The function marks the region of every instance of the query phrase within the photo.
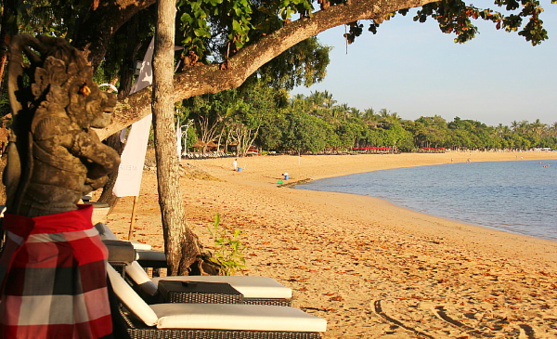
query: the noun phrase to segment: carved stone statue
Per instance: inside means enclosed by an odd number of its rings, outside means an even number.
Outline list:
[[[110,123],[116,102],[115,95],[101,92],[92,77],[92,68],[88,63],[86,54],[74,48],[62,39],[41,36],[19,35],[12,38],[9,51],[8,88],[13,117],[7,150],[8,161],[4,173],[7,209],[2,226],[7,236],[0,258],[0,338],[79,338],[88,339],[111,338],[113,329],[106,277],[107,249],[92,224],[92,205],[77,205],[81,197],[104,183],[109,173],[119,166],[119,157],[116,151],[100,142],[92,127],[104,127]]]
[[[116,151],[102,143],[91,128],[104,128],[111,122],[113,109],[116,103],[116,96],[99,90],[92,77],[92,67],[88,64],[86,53],[73,48],[63,39],[40,36],[21,35],[14,37],[10,46],[10,56],[8,85],[14,120],[8,148],[8,164],[4,174],[7,197],[7,212],[30,217],[76,210],[76,204],[83,195],[103,185],[109,173],[117,168],[120,159]],[[30,63],[24,65],[24,55]]]

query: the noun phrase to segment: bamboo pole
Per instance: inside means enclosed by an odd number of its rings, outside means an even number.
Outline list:
[[[139,198],[139,196],[135,196],[133,205],[131,219],[129,231],[128,236],[128,240],[131,241],[133,236],[133,233],[135,222],[136,209]]]

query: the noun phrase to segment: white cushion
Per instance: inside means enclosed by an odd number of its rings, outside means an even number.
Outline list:
[[[184,281],[209,282],[217,282],[228,283],[239,292],[243,294],[245,298],[273,298],[288,299],[292,298],[292,291],[291,289],[268,277],[244,276],[168,276],[166,277],[161,277],[153,278],[152,281],[157,287],[159,281],[163,280]]]
[[[152,246],[148,244],[147,244],[132,240],[133,241],[130,241],[134,248],[134,249],[139,250],[151,250]]]
[[[125,271],[126,275],[132,279],[135,283],[139,285],[142,290],[146,293],[152,296],[156,295],[158,290],[157,285],[152,282],[149,276],[145,271],[139,264],[136,260],[130,264],[126,264]]]
[[[232,304],[196,304],[174,303],[172,304],[162,304],[150,305],[159,318],[157,328],[164,328],[216,329],[231,330],[278,331],[317,332],[326,332],[326,319],[319,318],[292,307],[260,305]]]
[[[292,290],[289,288],[268,277],[242,276],[173,276],[150,278],[141,266],[136,261],[130,265],[126,265],[126,274],[138,284],[144,291],[150,295],[156,295],[159,280],[187,281],[208,282],[221,282],[229,284],[247,298],[269,298],[292,299]],[[139,259],[152,260],[166,260],[164,252],[156,251],[137,251],[137,255]]]
[[[160,262],[166,263],[166,257],[165,252],[161,251],[143,250],[139,249],[136,251],[137,255],[137,260],[143,260],[162,261]]]
[[[107,271],[110,282],[115,293],[118,297],[128,308],[132,312],[148,326],[153,326],[157,324],[158,320],[158,316],[151,308],[114,269],[114,268],[107,263]]]

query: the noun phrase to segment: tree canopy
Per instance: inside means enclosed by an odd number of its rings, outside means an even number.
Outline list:
[[[174,102],[237,87],[264,65],[299,43],[327,29],[346,23],[350,28],[346,35],[348,42],[352,42],[363,33],[365,20],[368,30],[374,33],[394,15],[406,15],[409,8],[419,8],[414,21],[436,20],[442,32],[455,34],[455,41],[464,42],[474,37],[477,32],[474,20],[492,21],[495,28],[516,32],[536,46],[548,37],[542,22],[543,10],[537,0],[495,0],[492,8],[480,8],[461,0],[394,0],[388,1],[366,0],[278,0],[266,1],[194,0],[177,2],[177,42],[184,50],[176,53],[175,59],[182,62],[181,69],[174,75]],[[95,67],[102,66],[110,77],[120,81],[120,86],[124,87],[137,55],[147,44],[155,26],[154,0],[101,0],[61,1],[57,0],[23,1],[2,0],[3,17],[1,31],[2,41],[7,41],[9,36],[21,31],[52,34],[66,38],[76,47],[88,46],[91,51],[90,60]],[[98,133],[104,138],[150,113],[150,87],[127,97],[125,90],[116,111],[116,119],[110,127]],[[286,60],[296,67],[288,68],[276,64],[268,74],[279,84],[285,73],[295,68],[295,75],[288,85],[318,81],[324,74],[322,69],[308,67],[325,56],[326,49],[319,53],[317,48],[317,55],[311,58],[292,51]]]

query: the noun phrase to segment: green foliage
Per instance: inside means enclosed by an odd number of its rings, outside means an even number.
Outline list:
[[[440,30],[447,34],[451,33],[456,35],[455,43],[464,43],[474,38],[478,32],[477,26],[473,24],[473,20],[479,19],[492,22],[497,30],[504,29],[508,32],[517,32],[533,45],[537,45],[548,38],[547,32],[543,27],[543,22],[540,17],[543,10],[538,0],[495,0],[494,5],[503,9],[499,11],[487,8],[483,9],[472,5],[468,5],[462,0],[444,0],[424,5],[418,10],[413,18],[414,21],[422,23],[431,18],[438,22]],[[360,36],[363,31],[363,25],[358,22],[348,23],[349,31],[344,35],[349,43],[353,43],[356,37]],[[377,21],[371,21],[368,30],[375,35],[383,20],[388,20],[397,14],[407,15],[410,9],[402,9],[395,13],[391,13]],[[557,1],[553,0],[551,1],[554,5]]]
[[[306,114],[300,111],[291,111],[288,117],[289,125],[283,135],[283,146],[286,150],[293,151],[297,153],[308,153],[306,152],[317,153],[321,152],[329,145],[338,145],[338,137],[334,132],[332,126],[328,124],[320,118]]]
[[[217,264],[220,268],[219,274],[223,275],[234,275],[238,272],[246,270],[244,253],[245,247],[239,239],[240,231],[236,230],[232,233],[220,225],[220,216],[218,213],[212,226],[208,226],[207,228],[214,242],[215,251],[212,255],[211,260]]]
[[[256,72],[255,76],[249,77],[248,82],[258,79],[275,88],[281,88],[290,90],[297,86],[302,86],[309,87],[314,84],[323,80],[326,74],[326,68],[330,62],[329,54],[331,47],[321,45],[316,37],[312,37],[301,42],[285,51],[273,60],[273,62],[268,63]]]
[[[186,133],[185,147],[191,147],[197,142],[198,138],[195,127],[193,126],[189,126]]]
[[[246,0],[237,1],[233,0],[181,0],[177,4],[183,37],[182,42],[187,51],[192,50],[201,56],[206,56],[207,52],[207,41],[214,37],[220,36],[225,38],[228,50],[227,54],[243,47],[249,40],[249,33],[253,28],[251,21],[251,17],[253,10],[250,2]]]
[[[182,126],[187,126],[187,130],[185,132],[185,143],[184,147],[189,148],[193,146],[198,140],[198,136],[194,124],[194,119],[188,116],[189,110],[181,104],[177,104],[175,107],[175,116],[179,125]]]
[[[267,97],[249,96],[242,99],[245,104],[249,98],[255,100],[267,100],[261,122],[260,130],[255,145],[267,150],[297,153],[321,153],[330,148],[343,152],[350,151],[353,147],[380,146],[390,146],[402,151],[412,151],[422,147],[438,147],[456,149],[526,149],[534,147],[548,147],[557,149],[557,126],[548,126],[537,120],[533,123],[523,122],[514,122],[512,128],[503,126],[493,127],[477,121],[461,119],[457,117],[448,122],[440,116],[422,117],[413,121],[401,119],[397,113],[392,113],[385,109],[377,111],[369,109],[362,112],[345,104],[338,105],[329,92],[314,92],[308,96],[298,95],[291,99],[285,108]],[[238,94],[234,97],[230,96],[221,103],[223,107],[227,106],[226,100],[235,100],[242,97]],[[245,93],[263,91],[262,86]],[[264,107],[255,105],[259,110]]]
[[[548,38],[547,31],[542,27],[543,22],[540,18],[540,15],[543,10],[537,0],[524,0],[520,3],[515,0],[495,0],[495,5],[499,7],[504,8],[504,12],[500,12],[489,9],[482,9],[471,5],[467,5],[461,0],[444,0],[439,2],[427,4],[420,9],[414,19],[416,21],[424,22],[429,15],[439,22],[440,29],[445,33],[452,33],[456,34],[455,42],[459,43],[463,43],[475,37],[478,28],[472,22],[472,20],[482,19],[494,23],[497,30],[504,29],[508,32],[516,31],[534,46]],[[523,26],[523,19],[528,19],[528,22]]]
[[[12,21],[17,25],[19,32],[38,34],[42,34],[71,39],[75,33],[75,29],[79,27],[79,22],[87,11],[91,8],[91,1],[82,0],[76,1],[48,0],[20,0],[12,2],[16,8],[10,8],[10,16],[13,10],[13,17],[6,19]],[[7,2],[3,9],[5,10],[9,6]]]

